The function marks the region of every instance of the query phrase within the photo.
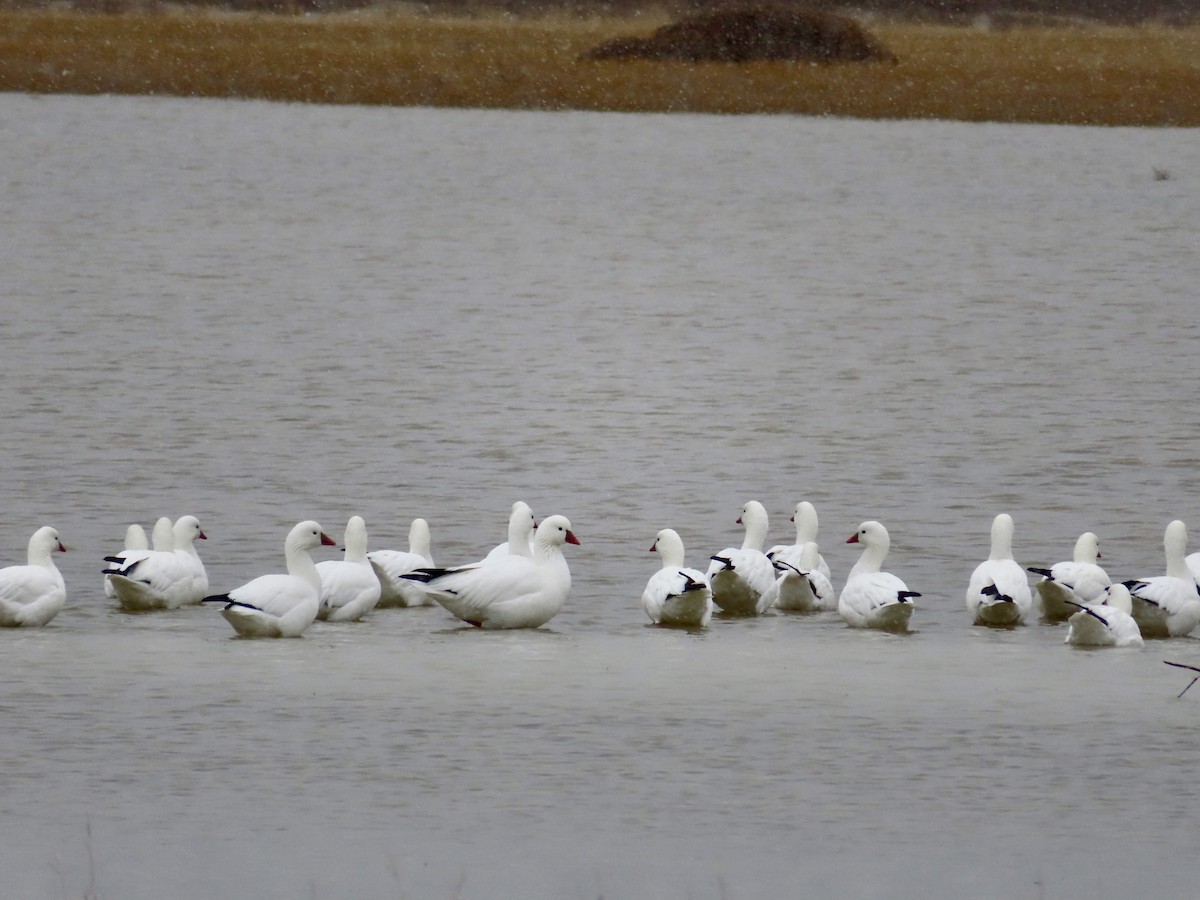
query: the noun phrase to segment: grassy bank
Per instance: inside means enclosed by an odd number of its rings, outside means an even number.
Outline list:
[[[868,29],[899,57],[899,64],[831,64],[764,62],[744,64],[580,60],[580,55],[603,40],[624,34],[646,34],[668,20],[663,16],[581,19],[566,16],[522,19],[499,15],[453,18],[384,11],[306,17],[171,9],[156,12],[107,15],[41,11],[0,11],[0,90],[48,93],[107,93],[256,98],[307,102],[543,109],[801,113],[873,118],[930,118],[1024,122],[1200,126],[1200,28],[1078,26],[1067,28],[1034,27],[999,30],[896,23],[870,23]]]

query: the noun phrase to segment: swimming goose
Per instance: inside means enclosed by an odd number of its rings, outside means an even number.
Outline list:
[[[685,567],[685,549],[681,538],[674,529],[666,528],[659,531],[649,551],[659,553],[663,566],[650,577],[642,595],[642,606],[653,624],[666,626],[695,628],[709,625],[713,610],[711,591],[704,573],[696,569]]]
[[[27,545],[27,565],[15,565],[0,569],[0,627],[29,627],[45,625],[61,611],[66,599],[65,583],[52,558],[52,552],[67,552],[57,532],[53,527],[45,526],[35,531]]]
[[[1065,601],[1077,608],[1068,620],[1068,631],[1065,642],[1078,646],[1095,647],[1143,647],[1144,643],[1138,624],[1131,615],[1132,606],[1129,591],[1123,584],[1117,583],[1107,587],[1102,603],[1084,604],[1071,600]]]
[[[990,557],[975,568],[970,578],[966,593],[966,606],[974,624],[993,627],[1011,627],[1021,624],[1033,605],[1032,595],[1027,574],[1014,560],[1012,550],[1014,525],[1012,517],[1005,512],[994,517],[991,528]]]
[[[908,590],[904,582],[898,576],[880,571],[890,549],[890,537],[885,527],[877,521],[868,521],[861,524],[857,532],[846,541],[863,545],[862,554],[850,572],[838,600],[838,612],[847,623],[853,627],[900,632],[906,631],[913,611],[913,599],[922,595]]]
[[[535,539],[534,535],[537,524],[531,507],[523,501],[515,501],[511,509],[508,530],[508,539],[492,548],[484,559],[493,559],[511,554],[526,556],[532,558]]]
[[[145,541],[145,533],[141,526],[129,526],[126,537],[128,541],[130,531],[135,528],[142,534],[140,539],[135,535],[135,541],[140,540],[142,544],[138,548],[127,549],[111,556],[105,556],[104,560],[111,564],[108,568],[122,569],[150,556],[155,552],[172,552],[175,546],[172,522],[169,517],[158,517],[153,527],[149,545]],[[105,576],[106,597],[116,598],[111,581]]]
[[[150,546],[144,528],[138,523],[133,523],[127,527],[122,551],[105,558],[105,561],[121,564],[133,553],[149,550]],[[104,591],[107,598],[115,599],[115,592],[110,579],[106,575],[103,580]]]
[[[1107,573],[1097,562],[1101,555],[1099,549],[1097,536],[1092,532],[1084,532],[1076,541],[1072,560],[1057,563],[1049,568],[1028,567],[1029,571],[1044,577],[1034,585],[1042,605],[1042,616],[1049,621],[1064,621],[1077,611],[1073,603],[1087,604],[1101,602],[1111,581]]]
[[[780,559],[794,567],[801,567],[800,557],[806,544],[810,542],[816,542],[819,523],[815,507],[809,501],[799,501],[791,518],[796,528],[796,539],[793,545],[774,545],[766,554],[773,561]],[[819,556],[818,567],[821,573],[827,581],[831,581],[831,572],[823,556]]]
[[[336,546],[334,541],[324,534],[319,524],[310,520],[299,523],[291,529],[284,543],[287,573],[263,575],[225,594],[204,597],[204,602],[223,603],[222,614],[241,637],[299,637],[315,619],[319,608],[321,580],[310,554],[311,550],[323,545]]]
[[[381,583],[367,557],[368,535],[363,517],[355,515],[349,519],[344,534],[344,557],[339,560],[324,560],[315,564],[321,579],[321,591],[318,618],[334,622],[356,621],[373,609],[381,596]]]
[[[431,552],[431,536],[429,526],[424,518],[415,518],[410,525],[407,551],[385,549],[368,552],[367,557],[381,585],[381,592],[377,607],[410,607],[435,605],[435,601],[419,585],[401,576],[418,568],[434,567],[434,562]]]
[[[127,611],[145,611],[159,609],[173,609],[200,601],[207,589],[207,578],[202,564],[192,545],[194,539],[206,539],[197,518],[189,515],[180,518],[170,530],[171,538],[166,537],[167,532],[161,527],[162,518],[156,526],[154,543],[159,549],[130,554],[104,570],[120,606]]]
[[[1143,637],[1160,638],[1186,636],[1200,624],[1200,591],[1185,560],[1187,537],[1186,527],[1182,521],[1176,520],[1167,525],[1164,535],[1164,549],[1167,566],[1167,574],[1124,582],[1132,598],[1132,614],[1139,626]]]
[[[536,530],[533,558],[514,553],[453,569],[425,568],[406,574],[404,578],[422,583],[427,591],[454,616],[474,626],[487,629],[538,628],[560,611],[569,592],[571,581],[569,567],[562,553],[563,543],[579,544],[568,519],[560,514],[544,519]]]
[[[740,548],[727,548],[712,556],[706,575],[712,591],[713,601],[728,616],[755,616],[763,614],[769,607],[770,598],[767,593],[774,583],[776,574],[773,565],[762,550],[768,530],[768,516],[761,502],[751,500],[746,503],[736,523],[745,527],[744,541]]]
[[[813,540],[802,545],[786,547],[771,559],[778,576],[768,592],[772,596],[768,599],[773,607],[782,610],[810,613],[835,609],[837,604],[836,593],[828,577],[822,570],[818,545]]]
[[[176,521],[172,530],[174,542],[174,553],[183,561],[184,567],[192,576],[191,586],[186,603],[190,604],[199,603],[208,592],[209,586],[207,572],[194,544],[194,540],[207,540],[207,536],[203,531],[197,518],[191,515],[185,515]]]

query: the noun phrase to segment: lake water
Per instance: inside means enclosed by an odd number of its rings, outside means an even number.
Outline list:
[[[1200,664],[1197,639],[1151,642],[1144,650],[1087,652],[1064,647],[1061,625],[997,632],[970,627],[962,597],[997,512],[1012,512],[1022,565],[1067,559],[1080,531],[1097,531],[1108,571],[1119,579],[1162,572],[1162,530],[1173,517],[1199,524],[1196,364],[1200,356],[1200,135],[1193,131],[723,117],[340,108],[144,98],[0,96],[0,341],[3,483],[0,559],[19,563],[34,528],[54,523],[64,535],[68,606],[48,628],[0,633],[0,894],[5,897],[198,898],[1101,898],[1197,896],[1199,694],[1164,659]],[[281,539],[297,520],[316,517],[338,539],[349,515],[364,515],[375,547],[403,547],[412,517],[429,519],[438,563],[467,562],[503,538],[511,502],[569,516],[582,546],[567,548],[575,582],[565,610],[540,631],[482,634],[433,609],[378,611],[358,625],[315,624],[300,641],[239,641],[213,608],[131,617],[104,600],[99,570],[130,522],[195,513],[210,539],[200,546],[215,591],[282,567]],[[834,615],[717,621],[702,635],[648,628],[638,602],[659,528],[677,528],[693,565],[742,538],[735,518],[752,497],[772,514],[771,543],[789,541],[795,501],[812,500],[838,587],[857,555],[843,541],[866,518],[883,520],[894,540],[888,566],[923,595],[907,637],[852,631]]]

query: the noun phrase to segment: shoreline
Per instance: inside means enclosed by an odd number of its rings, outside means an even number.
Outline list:
[[[391,8],[301,16],[168,6],[154,11],[93,13],[53,10],[0,10],[0,89],[7,92],[162,95],[341,104],[595,111],[794,114],[870,119],[929,119],[1122,126],[1200,127],[1200,26],[1082,24],[989,28],[867,20],[863,25],[898,57],[898,63],[747,62],[737,63],[583,59],[590,48],[617,36],[646,35],[671,19],[664,13],[583,18],[571,15],[431,14]]]

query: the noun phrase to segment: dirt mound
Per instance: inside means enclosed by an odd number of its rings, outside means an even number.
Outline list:
[[[809,9],[778,7],[747,7],[697,13],[660,28],[648,37],[618,37],[594,48],[584,56],[588,59],[636,59],[737,62],[765,60],[852,61],[896,61],[896,57],[875,38],[848,17]]]

